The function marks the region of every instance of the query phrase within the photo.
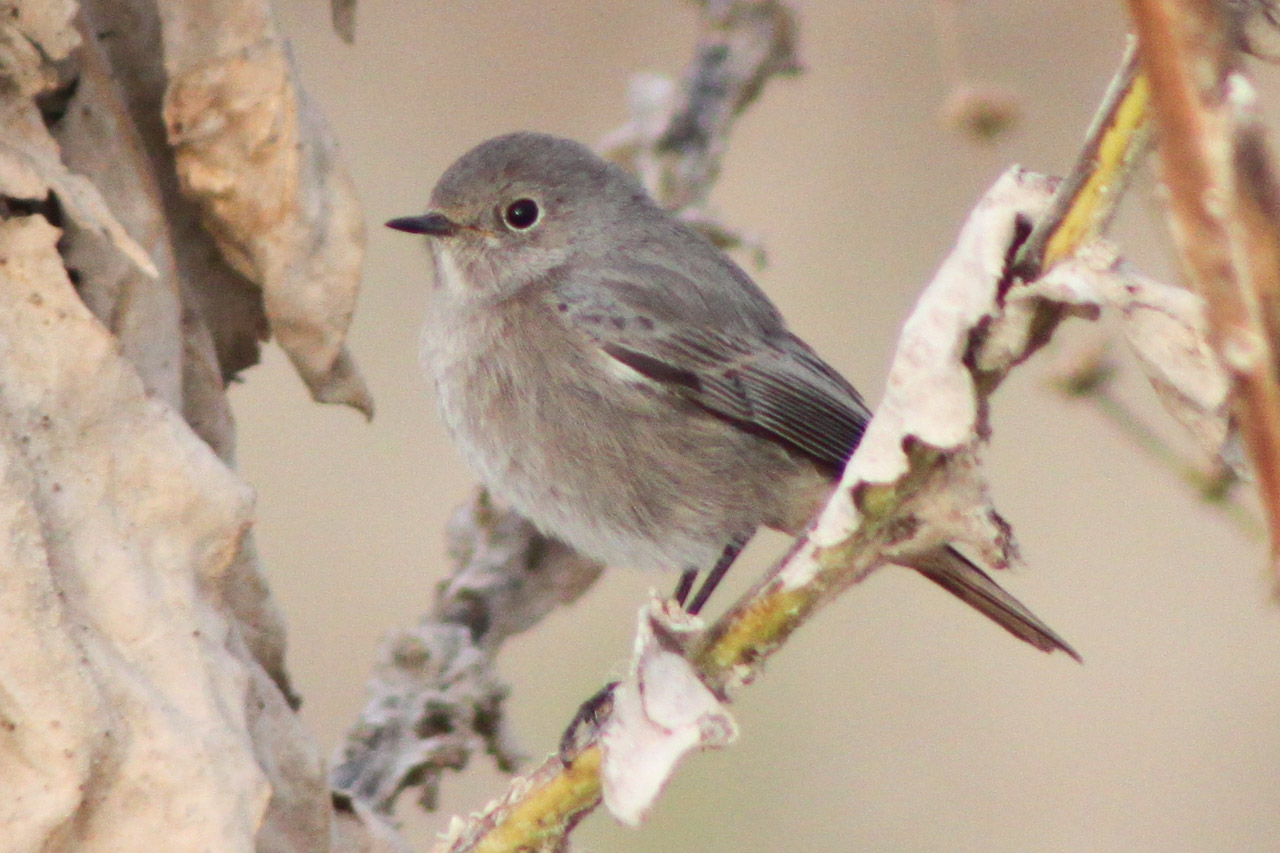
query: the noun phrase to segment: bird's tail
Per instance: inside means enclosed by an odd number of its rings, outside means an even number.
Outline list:
[[[950,546],[930,556],[913,562],[911,566],[927,578],[988,617],[1014,636],[1046,652],[1062,650],[1080,663],[1082,658],[1071,646],[1003,588],[989,575]]]

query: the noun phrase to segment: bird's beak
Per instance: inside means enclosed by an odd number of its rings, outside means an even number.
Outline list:
[[[387,227],[400,231],[437,237],[448,237],[457,233],[460,228],[459,224],[453,221],[443,214],[435,211],[431,211],[419,216],[404,217],[393,219],[385,223]]]

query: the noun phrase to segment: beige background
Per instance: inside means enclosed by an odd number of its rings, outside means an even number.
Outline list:
[[[996,500],[1018,532],[1027,564],[1007,584],[1085,655],[1085,666],[1030,651],[907,571],[885,571],[821,615],[784,650],[736,706],[743,737],[734,749],[691,759],[641,831],[624,830],[597,813],[578,832],[578,849],[744,851],[806,850],[1183,851],[1280,849],[1280,635],[1258,544],[1249,541],[1088,406],[1045,390],[1046,356],[1017,373],[997,397],[991,453]],[[694,41],[692,8],[675,0],[580,2],[564,0],[365,0],[356,47],[343,46],[329,31],[326,4],[288,0],[279,9],[310,91],[330,117],[366,205],[370,234],[366,282],[350,339],[379,405],[371,426],[352,412],[313,405],[274,347],[234,392],[242,470],[259,491],[259,547],[292,631],[290,661],[309,723],[330,750],[363,701],[363,680],[380,634],[417,616],[443,568],[441,526],[473,484],[442,432],[414,352],[429,272],[421,244],[379,226],[388,217],[419,212],[437,175],[466,148],[496,133],[528,127],[594,141],[624,120],[627,79],[634,70],[681,71]],[[977,195],[1010,162],[1058,173],[1066,167],[1124,43],[1121,3],[971,2],[962,7],[962,51],[973,77],[1014,87],[1025,112],[1020,129],[995,147],[977,146],[942,128],[937,117],[950,85],[940,69],[931,2],[800,2],[805,76],[773,84],[738,127],[715,200],[727,222],[763,237],[772,264],[757,276],[803,336],[877,401],[898,327]],[[515,687],[508,709],[521,741],[533,755],[548,751],[577,704],[624,664],[636,607],[650,584],[673,581],[617,570],[580,602],[509,645],[500,667]],[[443,814],[423,816],[408,801],[400,812],[421,849],[452,813],[474,809],[503,785],[485,759],[444,786]],[[1149,181],[1132,198],[1119,234],[1146,269],[1168,276]],[[735,577],[739,589],[782,548],[782,540],[759,541]],[[1126,376],[1121,385],[1139,407],[1171,432],[1142,383]],[[1092,330],[1075,322],[1063,342],[1081,346]]]

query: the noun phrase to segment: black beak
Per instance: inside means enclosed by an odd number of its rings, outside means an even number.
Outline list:
[[[448,237],[457,233],[460,226],[439,212],[429,212],[419,216],[404,217],[393,219],[385,223],[387,227],[400,231],[437,237]]]

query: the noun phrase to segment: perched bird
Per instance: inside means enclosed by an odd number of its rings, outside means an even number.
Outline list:
[[[687,609],[696,613],[742,547],[761,524],[795,536],[827,500],[871,415],[856,390],[787,327],[778,310],[747,274],[703,236],[658,206],[632,177],[574,141],[525,131],[490,139],[463,155],[438,181],[425,214],[391,220],[388,227],[429,237],[436,278],[424,331],[423,362],[434,380],[444,421],[467,461],[492,492],[548,533],[606,564],[684,571],[676,596],[683,605],[699,569],[712,571]],[[1073,649],[962,554],[949,549],[915,568],[1019,638],[1045,651]]]

